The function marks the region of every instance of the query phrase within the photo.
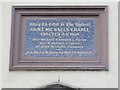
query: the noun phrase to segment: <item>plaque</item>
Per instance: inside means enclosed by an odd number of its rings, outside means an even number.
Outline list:
[[[10,70],[108,70],[108,55],[107,24],[107,6],[41,6],[13,6],[12,11],[13,15],[12,20],[11,42],[10,59]]]
[[[43,19],[31,20],[27,19],[26,22],[26,28],[25,43],[26,41],[25,48],[25,57],[95,57],[94,52],[94,26],[95,20],[93,19],[85,19],[81,18],[83,19]]]

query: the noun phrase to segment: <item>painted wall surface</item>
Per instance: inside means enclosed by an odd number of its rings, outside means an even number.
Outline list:
[[[1,42],[3,47],[2,56],[3,56],[2,60],[2,64],[3,86],[1,87],[6,88],[34,88],[43,86],[50,83],[56,82],[60,76],[61,82],[63,82],[63,83],[74,87],[81,88],[117,88],[118,86],[118,6],[117,2],[83,2],[77,1],[75,2],[72,0],[73,2],[41,2],[24,2],[14,3],[16,2],[7,3],[3,3],[2,6],[3,13],[2,14],[2,42]],[[9,71],[9,55],[10,45],[11,27],[11,9],[12,5],[54,5],[108,5],[108,26],[109,32],[108,30],[109,36],[109,71]],[[28,0],[31,1],[33,0]]]

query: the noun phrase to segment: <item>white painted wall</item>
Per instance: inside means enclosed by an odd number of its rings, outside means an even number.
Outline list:
[[[2,16],[2,42],[0,42],[1,43],[3,47],[2,54],[3,58],[2,59],[2,67],[3,83],[2,87],[5,88],[34,88],[38,87],[54,82],[56,82],[60,75],[61,81],[63,83],[74,87],[83,88],[117,88],[118,86],[118,11],[118,7],[117,2],[106,2],[106,0],[98,0],[101,2],[90,2],[90,0],[80,0],[75,1],[75,0],[68,1],[62,0],[60,3],[60,0],[57,1],[53,0],[55,2],[44,0],[45,1],[42,0],[38,2],[34,2],[34,0],[28,0],[32,2],[31,3],[27,1],[28,2],[16,2],[2,3],[2,11],[3,9]],[[109,17],[109,63],[110,71],[9,71],[9,59],[10,41],[11,23],[11,6],[13,5],[108,5]],[[94,1],[96,0],[92,0]]]

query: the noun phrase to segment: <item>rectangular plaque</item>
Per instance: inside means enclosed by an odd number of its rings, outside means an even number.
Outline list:
[[[25,46],[25,57],[95,57],[94,48],[94,27],[95,20],[93,19],[87,19],[81,18],[83,19],[47,19],[31,20],[27,19],[26,21],[26,25]]]
[[[108,62],[107,35],[107,6],[55,6],[51,7],[47,6],[46,7],[32,6],[23,6],[25,7],[19,6],[14,6],[13,9],[12,28],[11,45],[10,66],[10,70],[64,70],[108,70]]]

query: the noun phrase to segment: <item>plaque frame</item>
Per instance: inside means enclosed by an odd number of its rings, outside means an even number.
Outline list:
[[[10,62],[9,69],[10,71],[17,70],[58,70],[93,70],[91,71],[96,70],[94,71],[104,70],[108,71],[109,70],[108,59],[108,6],[14,6],[12,7],[12,11],[11,36],[10,57]],[[79,16],[83,17],[87,16],[87,17],[91,16],[97,18],[98,24],[97,22],[96,29],[97,29],[95,38],[96,38],[97,43],[95,44],[97,51],[99,55],[95,58],[93,59],[87,58],[83,59],[73,58],[64,58],[58,59],[60,58],[54,58],[50,59],[50,58],[45,59],[40,57],[38,58],[29,57],[31,58],[25,58],[20,54],[24,53],[22,52],[23,48],[23,42],[26,40],[22,37],[24,37],[23,28],[21,28],[22,24],[22,17],[27,16],[44,16],[44,15],[49,17],[54,16]]]

